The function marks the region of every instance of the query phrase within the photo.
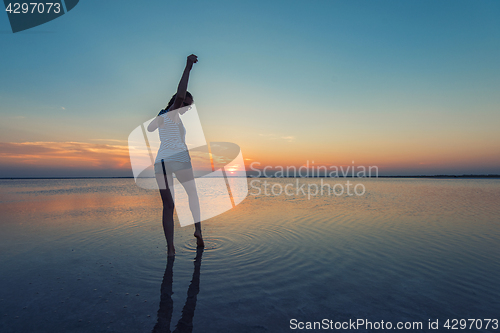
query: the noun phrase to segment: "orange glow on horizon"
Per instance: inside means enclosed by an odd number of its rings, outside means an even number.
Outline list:
[[[88,143],[80,142],[24,142],[20,143],[0,143],[0,154],[3,166],[12,166],[21,165],[43,167],[73,168],[104,169],[118,169],[125,170],[130,169],[129,151],[127,146]]]
[[[500,154],[492,154],[493,143],[489,146],[482,147],[458,145],[451,146],[443,145],[436,145],[427,147],[419,144],[405,145],[397,143],[384,145],[373,145],[360,146],[355,144],[337,145],[328,148],[311,145],[293,145],[288,149],[277,149],[271,146],[265,148],[241,145],[241,149],[244,157],[244,165],[232,162],[224,168],[227,172],[234,175],[244,170],[261,169],[267,166],[273,168],[280,166],[285,167],[305,167],[309,162],[309,168],[323,166],[327,167],[366,166],[377,166],[382,175],[385,171],[398,170],[416,170],[424,172],[435,170],[457,170],[461,168],[478,169],[487,167],[500,169]],[[22,167],[54,169],[119,170],[124,172],[131,170],[128,145],[101,144],[82,142],[45,142],[0,143],[0,166],[13,168]],[[206,158],[193,154],[192,159],[197,166],[207,165],[207,170],[211,169],[210,164]],[[216,162],[220,164],[228,161],[217,160],[216,156]]]

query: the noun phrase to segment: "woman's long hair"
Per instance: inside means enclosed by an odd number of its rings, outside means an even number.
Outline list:
[[[175,97],[176,99],[177,94],[174,94],[169,102],[167,106],[164,110],[167,111],[171,108],[175,101]],[[194,100],[193,97],[190,92],[187,91],[186,93],[186,97],[188,97],[192,99],[193,100]]]

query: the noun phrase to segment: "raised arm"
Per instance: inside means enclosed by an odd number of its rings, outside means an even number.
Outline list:
[[[177,109],[183,106],[183,102],[185,99],[186,94],[188,85],[189,75],[194,63],[198,62],[197,56],[193,54],[191,54],[191,55],[187,57],[187,63],[180,81],[178,87],[175,101],[174,102],[172,109],[173,110]]]
[[[187,57],[187,63],[177,89],[176,98],[170,110],[180,109],[183,105],[183,101],[185,100],[189,78],[189,75],[194,63],[198,62],[197,55],[192,54]],[[158,116],[149,124],[147,130],[151,132],[155,131],[159,127],[163,125],[164,121],[163,117]]]

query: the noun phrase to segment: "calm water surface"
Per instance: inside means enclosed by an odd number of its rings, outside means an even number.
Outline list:
[[[206,246],[203,252],[196,250],[192,226],[180,228],[177,223],[175,238],[177,255],[174,261],[167,261],[165,243],[161,222],[161,203],[158,193],[137,188],[132,179],[79,179],[75,180],[0,180],[0,332],[167,332],[175,330],[186,332],[289,332],[291,318],[306,322],[327,319],[340,322],[361,319],[377,322],[422,322],[426,331],[428,321],[439,319],[441,325],[447,319],[500,318],[500,180],[373,179],[353,182],[365,184],[366,192],[363,196],[307,195],[265,195],[262,179],[250,189],[250,195],[234,209],[202,223]],[[276,184],[275,192],[294,179],[267,179],[268,184]],[[318,184],[318,179],[300,179],[301,184]],[[346,181],[325,178],[330,185]]]

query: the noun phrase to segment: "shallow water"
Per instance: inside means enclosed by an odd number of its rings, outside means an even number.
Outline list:
[[[363,195],[307,194],[307,189],[321,184],[319,179],[299,179],[305,186],[305,194],[295,191],[290,195],[279,194],[279,190],[296,179],[254,179],[248,197],[232,210],[202,223],[206,246],[203,252],[197,254],[192,226],[175,228],[176,259],[167,263],[161,219],[161,203],[158,193],[138,188],[132,179],[75,179],[71,180],[0,180],[0,332],[142,332],[171,330],[201,332],[288,332],[291,319],[307,322],[329,319],[335,322],[363,319],[373,322],[423,322],[423,331],[428,331],[428,321],[439,319],[440,331],[450,331],[442,327],[446,319],[500,318],[500,180],[472,179],[387,179],[351,180],[353,184],[363,183],[366,191]],[[324,184],[346,183],[344,179],[323,179]],[[363,325],[358,332],[372,331]]]

